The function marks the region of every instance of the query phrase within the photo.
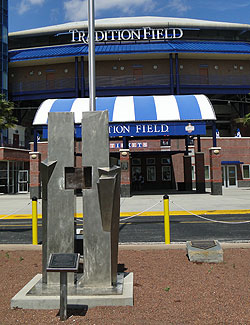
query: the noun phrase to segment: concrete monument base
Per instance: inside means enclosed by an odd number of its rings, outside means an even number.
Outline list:
[[[118,289],[117,292],[113,294],[110,292],[107,294],[85,295],[82,290],[84,288],[74,288],[74,291],[69,285],[68,289],[67,304],[77,306],[88,306],[88,308],[99,306],[133,306],[133,273],[124,273],[123,282],[123,286],[122,290]],[[39,290],[32,290],[34,288],[39,287],[39,282],[40,284],[42,278],[42,274],[37,274],[34,278],[19,291],[11,300],[11,308],[34,309],[60,309],[60,286],[54,286],[55,290],[59,293],[55,294],[52,292],[50,292],[51,286],[48,291],[46,287],[43,294],[39,293]],[[34,291],[37,293],[32,293]]]
[[[217,240],[213,240],[215,241],[196,241],[190,242],[192,241],[187,241],[186,245],[188,258],[191,262],[202,263],[219,263],[223,262],[223,251],[220,244]],[[213,242],[210,248],[209,243]]]

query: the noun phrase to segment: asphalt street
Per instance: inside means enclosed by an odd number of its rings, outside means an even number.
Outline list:
[[[171,242],[184,242],[188,240],[192,240],[205,239],[209,240],[216,239],[222,242],[229,241],[250,241],[250,223],[244,223],[250,220],[250,214],[234,214],[232,215],[216,215],[204,216],[215,221],[204,220],[192,215],[186,216],[179,216],[175,215],[170,217],[170,228]],[[119,237],[121,243],[158,242],[164,242],[164,220],[163,216],[139,216],[129,219],[122,217],[120,221],[120,230]],[[32,228],[31,219],[18,219],[6,220],[2,219],[0,222],[0,244],[32,244]],[[38,227],[38,242],[42,243],[42,222],[39,218]],[[81,229],[81,223],[79,220],[77,227]]]
[[[193,191],[191,193],[175,192],[169,194],[170,226],[171,230],[171,242],[184,242],[188,240],[201,239],[217,239],[221,241],[250,241],[250,223],[245,223],[233,224],[233,222],[245,222],[250,220],[250,199],[249,201],[250,188],[223,188],[223,195],[219,196],[214,196],[209,193],[209,189],[205,194],[198,194]],[[163,205],[163,194],[159,193],[149,194],[144,192],[143,194],[121,199],[120,206],[121,210],[120,231],[120,243],[137,242],[164,242]],[[0,195],[0,244],[23,243],[32,243],[31,215],[32,207],[29,194],[22,194],[20,195]],[[82,197],[76,197],[76,212],[78,216],[82,217]],[[201,219],[188,213],[198,214],[217,221],[226,221],[231,223],[219,223]],[[39,243],[42,239],[42,231],[41,220],[39,217],[38,236]],[[42,200],[38,200],[38,213],[41,217]],[[125,220],[126,217],[135,215],[139,213],[141,215]],[[79,222],[78,227],[82,227]]]

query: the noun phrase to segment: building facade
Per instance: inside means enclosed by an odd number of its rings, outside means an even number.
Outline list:
[[[220,155],[223,186],[249,186],[250,179],[249,170],[250,162],[249,129],[242,124],[244,115],[250,112],[250,100],[249,96],[250,82],[250,25],[161,17],[132,17],[126,18],[96,20],[96,93],[98,97],[131,96],[182,95],[203,94],[207,96],[213,105],[216,114],[217,146],[221,148]],[[26,140],[32,141],[34,135],[31,127],[38,107],[45,99],[70,98],[85,98],[89,96],[88,77],[88,43],[87,22],[78,22],[18,32],[9,34],[9,98],[15,102],[19,124],[26,128]],[[119,153],[123,149],[129,150],[129,170],[124,180],[131,190],[169,189],[182,188],[185,180],[183,156],[190,156],[193,184],[197,187],[195,158],[197,152],[204,152],[204,170],[207,186],[211,183],[210,149],[214,144],[211,138],[214,134],[213,127],[208,124],[205,136],[199,137],[190,135],[181,137],[171,136],[137,137],[125,139],[117,137],[110,138],[110,151],[113,156],[123,160]],[[140,188],[134,178],[135,173],[143,174],[144,183]],[[45,139],[41,134],[36,134],[35,139],[39,138],[38,148]]]
[[[0,32],[1,46],[0,58],[1,70],[1,77],[0,81],[1,89],[1,93],[5,95],[8,99],[8,0],[1,0],[0,3],[0,12],[1,28]]]

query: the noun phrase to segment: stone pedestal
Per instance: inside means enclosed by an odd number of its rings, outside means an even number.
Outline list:
[[[210,159],[210,165],[211,185],[211,194],[214,195],[222,195],[222,181],[221,162],[221,147],[211,147],[210,149],[209,147]]]
[[[205,174],[204,157],[204,153],[202,152],[196,152],[195,155],[195,164],[196,182],[196,192],[199,193],[205,193]]]
[[[30,198],[36,197],[37,199],[41,199],[41,188],[40,173],[41,153],[37,152],[30,152]]]
[[[131,183],[130,156],[129,149],[121,149],[120,152],[120,156],[121,176],[121,197],[130,197],[131,195]]]
[[[183,157],[184,172],[184,176],[185,190],[188,191],[192,191],[192,169],[191,160],[191,156],[185,155]]]
[[[223,261],[223,251],[220,244],[217,240],[213,240],[214,244],[212,247],[204,248],[197,247],[193,245],[191,241],[187,241],[186,247],[187,249],[187,253],[188,257],[191,262],[200,263],[222,263]]]

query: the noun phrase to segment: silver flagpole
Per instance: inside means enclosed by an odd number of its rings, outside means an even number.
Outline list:
[[[90,107],[90,111],[96,111],[96,92],[95,71],[95,25],[94,4],[94,0],[88,0],[88,25],[89,45],[88,57],[89,63],[88,61],[89,79],[89,97],[90,101],[89,103]]]

